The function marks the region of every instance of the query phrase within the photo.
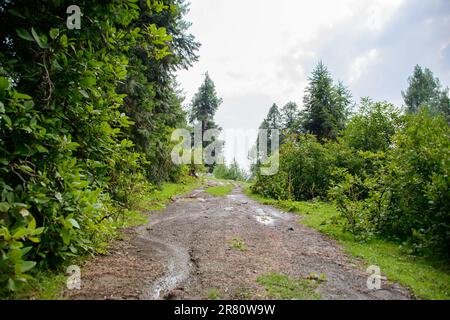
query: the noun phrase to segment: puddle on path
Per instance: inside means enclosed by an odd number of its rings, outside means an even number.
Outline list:
[[[272,217],[267,216],[263,215],[259,215],[261,216],[256,216],[256,220],[261,223],[267,226],[271,226],[274,225],[275,221]]]

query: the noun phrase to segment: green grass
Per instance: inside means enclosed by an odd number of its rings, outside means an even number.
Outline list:
[[[344,248],[346,252],[358,258],[362,258],[367,267],[371,265],[377,265],[390,281],[395,281],[409,288],[416,298],[425,299],[450,299],[450,268],[446,262],[427,257],[422,257],[410,255],[400,248],[399,244],[379,239],[374,239],[366,242],[358,241],[351,233],[343,231],[339,221],[339,214],[333,205],[317,202],[303,202],[285,201],[269,199],[250,193],[249,189],[245,189],[248,195],[264,204],[272,205],[286,211],[297,213],[301,217],[300,223],[313,228],[336,239]]]
[[[266,290],[270,298],[285,300],[317,300],[321,298],[319,293],[314,290],[318,287],[317,286],[316,282],[309,280],[300,278],[298,279],[291,279],[287,276],[282,274],[272,272],[268,274],[257,277],[257,283],[263,286]]]
[[[234,186],[231,184],[228,184],[224,185],[211,187],[206,189],[205,192],[213,196],[218,197],[222,197],[228,195],[233,190]]]
[[[247,246],[243,240],[238,236],[234,237],[230,240],[228,242],[229,247],[233,249],[236,249],[242,251],[247,251]]]
[[[222,295],[219,291],[218,289],[214,288],[207,291],[206,295],[209,300],[221,300],[223,299]]]
[[[136,210],[143,211],[155,211],[164,209],[171,200],[173,196],[187,193],[199,187],[203,184],[203,179],[196,179],[189,177],[182,183],[164,183],[161,189],[154,191],[143,196],[138,202],[136,206]]]

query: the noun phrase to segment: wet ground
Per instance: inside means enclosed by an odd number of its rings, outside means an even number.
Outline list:
[[[294,278],[308,278],[313,273],[326,275],[326,280],[317,289],[323,299],[410,299],[408,291],[384,279],[381,290],[368,290],[367,285],[368,276],[362,263],[344,254],[341,247],[327,236],[300,224],[298,215],[283,212],[269,206],[262,205],[244,195],[238,186],[230,195],[223,197],[213,197],[198,189],[187,195],[178,197],[163,211],[152,213],[148,225],[126,230],[123,241],[118,241],[110,253],[87,262],[82,269],[82,289],[66,292],[67,297],[74,299],[207,299],[211,292],[223,299],[269,299],[264,288],[257,284],[256,277],[272,272],[282,273]],[[242,251],[230,244],[236,239],[246,247]]]

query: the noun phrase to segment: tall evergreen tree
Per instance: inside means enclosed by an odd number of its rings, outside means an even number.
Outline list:
[[[333,115],[332,119],[334,120],[334,124],[333,128],[336,130],[333,134],[333,136],[336,136],[340,130],[344,129],[347,120],[350,112],[349,108],[353,104],[352,97],[350,90],[346,87],[342,81],[338,81],[337,85],[334,86],[334,101],[333,99],[334,107],[330,111]]]
[[[202,135],[209,129],[217,129],[218,127],[214,120],[214,116],[223,100],[217,96],[217,94],[214,83],[207,72],[204,81],[198,91],[194,96],[191,104],[190,123],[200,122],[202,126]]]
[[[270,108],[267,116],[265,120],[266,120],[268,128],[269,129],[281,129],[282,123],[281,114],[277,105],[275,104],[273,104],[271,108]]]
[[[282,121],[281,114],[277,105],[274,103],[270,109],[266,117],[262,122],[259,129],[267,130],[267,155],[270,155],[272,150],[272,143],[271,139],[272,135],[272,130],[282,130]],[[257,158],[259,162],[261,156],[260,151],[260,147],[259,135],[257,141]]]
[[[325,65],[320,61],[315,68],[309,78],[309,83],[304,98],[304,105],[305,109],[303,126],[306,131],[317,136],[319,140],[328,139],[335,139],[340,128],[342,128],[346,118],[347,110],[350,104],[350,95],[347,89],[340,83],[334,87],[332,78]]]
[[[438,78],[435,78],[432,72],[427,68],[423,69],[417,64],[414,69],[413,75],[408,78],[408,87],[406,91],[401,93],[407,107],[407,112],[412,113],[417,113],[421,107],[427,106],[432,113],[440,113],[447,117],[450,121],[450,105],[449,92],[448,88],[443,89]]]
[[[197,92],[194,96],[191,104],[190,119],[189,119],[192,124],[201,124],[201,131],[202,139],[204,137],[206,130],[215,129],[221,130],[214,120],[214,117],[222,101],[222,99],[218,97],[214,84],[207,71],[204,81]],[[207,167],[209,172],[212,173],[216,164],[210,164],[205,167]],[[202,146],[204,149],[212,141],[206,141],[203,139]],[[219,156],[215,151],[212,156]],[[216,151],[220,154],[222,153],[222,149]]]

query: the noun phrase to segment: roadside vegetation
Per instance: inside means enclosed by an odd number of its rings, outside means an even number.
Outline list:
[[[171,202],[174,196],[186,194],[195,189],[203,185],[203,180],[190,177],[186,177],[181,183],[163,183],[161,187],[156,190],[152,189],[135,195],[136,199],[135,205],[130,209],[120,218],[116,220],[114,226],[116,231],[107,242],[105,242],[104,247],[97,253],[107,253],[110,245],[113,240],[122,239],[122,229],[144,225],[151,219],[151,212],[162,210]],[[93,255],[83,255],[61,264],[54,270],[40,270],[35,273],[34,277],[18,290],[8,296],[11,299],[32,299],[47,300],[64,299],[63,294],[68,276],[66,273],[67,266],[75,264],[82,265],[85,260],[91,258]]]
[[[408,79],[409,85],[403,95],[406,107],[400,109],[387,102],[376,102],[364,97],[357,106],[351,101],[351,94],[341,82],[335,83],[324,64],[320,62],[312,72],[305,93],[302,110],[293,101],[280,109],[274,104],[260,128],[271,130],[278,129],[281,133],[280,148],[271,152],[269,159],[279,156],[280,168],[277,174],[270,176],[260,175],[262,159],[257,150],[252,167],[253,182],[249,189],[255,196],[264,202],[301,215],[301,222],[328,234],[341,242],[348,252],[364,258],[369,264],[378,264],[391,280],[396,280],[412,289],[413,293],[419,298],[450,299],[450,275],[448,265],[450,258],[450,127],[450,101],[448,88],[444,88],[430,70],[416,66],[413,75]]]
[[[390,281],[395,281],[410,289],[412,294],[418,299],[450,299],[450,269],[446,260],[427,256],[413,255],[408,247],[403,247],[396,242],[376,238],[364,240],[347,231],[342,228],[344,221],[339,212],[333,204],[318,201],[314,202],[283,200],[277,200],[254,194],[246,187],[246,194],[264,204],[273,206],[286,211],[298,214],[300,223],[313,228],[325,234],[338,241],[347,253],[357,258],[361,258],[364,266],[377,265]]]
[[[183,20],[188,8],[183,0],[153,1],[78,1],[77,5],[84,10],[81,29],[68,29],[66,25],[66,8],[73,3],[69,1],[43,1],[27,2],[12,0],[0,4],[1,25],[0,33],[0,297],[8,296],[26,286],[42,273],[54,271],[72,260],[102,252],[121,227],[142,223],[146,220],[135,208],[138,203],[149,204],[148,210],[161,207],[167,188],[176,191],[175,187],[164,183],[182,183],[189,173],[189,167],[173,165],[170,156],[173,144],[170,140],[174,128],[188,128],[187,115],[181,105],[183,100],[175,81],[175,71],[188,68],[197,60],[196,52],[199,45],[188,31],[190,24]]]

